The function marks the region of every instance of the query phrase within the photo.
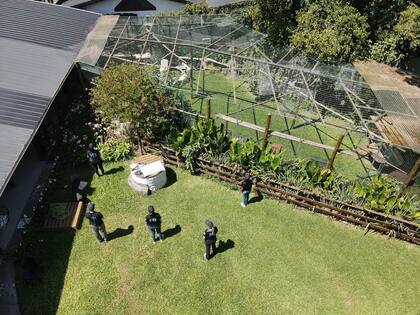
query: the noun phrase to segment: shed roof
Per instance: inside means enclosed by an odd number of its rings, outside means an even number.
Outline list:
[[[375,124],[382,136],[391,142],[395,144],[407,147],[417,152],[420,152],[420,94],[419,79],[410,74],[389,66],[372,61],[355,63],[356,68],[368,83],[375,94],[381,106],[384,110],[384,114],[379,117],[374,117]]]
[[[72,68],[75,58],[83,44],[88,33],[94,26],[100,15],[66,7],[26,0],[0,0],[0,149],[0,194],[2,193],[9,179],[41,123],[53,99],[67,75]]]

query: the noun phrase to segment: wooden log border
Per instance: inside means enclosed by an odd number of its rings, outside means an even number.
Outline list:
[[[283,183],[273,179],[267,179],[259,178],[254,188],[258,191],[276,199],[281,199],[312,211],[333,217],[338,220],[347,222],[364,227],[367,232],[371,230],[418,245],[420,245],[420,225],[395,216],[390,215],[371,210],[327,197]],[[220,180],[235,185],[239,185],[242,178],[242,173],[232,167],[214,162],[209,161],[200,157],[197,160],[197,169],[202,173],[216,177]],[[183,165],[177,156],[174,150],[164,145],[148,143],[144,141],[146,151],[152,153],[162,155],[166,163],[179,167]]]

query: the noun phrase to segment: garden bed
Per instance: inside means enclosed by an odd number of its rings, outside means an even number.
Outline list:
[[[295,187],[272,179],[265,179],[259,178],[255,187],[256,190],[271,197],[285,200],[315,212],[334,217],[339,220],[365,227],[366,231],[373,230],[383,234],[416,244],[420,246],[420,225],[394,216],[363,208],[359,206],[350,204]],[[217,177],[221,180],[232,184],[239,185],[242,178],[242,173],[229,166],[209,161],[201,157],[197,158],[197,171],[213,176]],[[182,165],[173,149],[163,145],[145,143],[145,148],[148,152],[161,154],[167,163],[178,166]]]

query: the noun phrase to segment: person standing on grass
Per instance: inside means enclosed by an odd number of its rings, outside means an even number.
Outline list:
[[[206,219],[205,223],[207,227],[206,228],[203,234],[205,246],[205,250],[204,257],[208,260],[213,256],[216,254],[216,245],[218,229],[214,224],[214,223]]]
[[[252,182],[250,173],[246,172],[244,175],[243,181],[241,183],[241,189],[243,200],[240,205],[244,208],[248,206],[249,201],[249,197],[252,187]]]
[[[160,240],[162,243],[163,239],[163,235],[161,231],[161,217],[159,213],[157,213],[152,205],[148,205],[148,214],[146,217],[145,221],[146,225],[150,232],[153,242],[154,243],[156,243],[155,233],[157,232]]]
[[[95,205],[93,202],[89,202],[87,206],[87,212],[85,216],[88,219],[94,234],[99,243],[103,242],[103,241],[107,242],[108,241],[108,237],[103,219],[103,215],[99,212],[95,212]]]
[[[103,166],[103,163],[99,150],[95,149],[94,143],[90,143],[88,147],[87,156],[89,160],[90,164],[92,168],[98,176],[99,177],[105,174]],[[103,173],[100,176],[99,170]]]

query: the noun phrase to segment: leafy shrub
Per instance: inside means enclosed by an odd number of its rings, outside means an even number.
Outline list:
[[[88,101],[85,97],[77,97],[70,104],[64,101],[59,103],[63,106],[57,106],[57,120],[50,120],[46,128],[41,128],[39,135],[40,140],[43,146],[49,149],[48,156],[51,159],[55,157],[62,158],[60,163],[67,164],[75,166],[86,162],[86,149],[89,143],[95,142],[96,138],[104,135],[107,123],[100,119],[94,112]]]
[[[397,33],[408,43],[409,49],[416,53],[420,47],[420,7],[412,2],[405,11],[401,12],[398,22],[394,28]]]
[[[318,162],[314,161],[308,161],[305,168],[306,174],[309,181],[315,186],[320,186],[325,189],[327,189],[331,187],[336,176],[336,173],[335,173],[328,169],[320,167]]]
[[[116,161],[126,159],[131,156],[132,150],[132,145],[127,140],[121,139],[111,139],[97,145],[99,149],[103,160],[108,161]]]
[[[156,69],[151,66],[140,66],[136,64],[123,64],[119,65],[112,65],[105,70],[100,77],[94,79],[95,85],[90,91],[91,97],[91,103],[101,117],[112,121],[116,120],[122,123],[128,123],[131,128],[138,139],[143,138],[147,140],[162,140],[175,129],[180,130],[186,127],[183,119],[174,119],[179,116],[171,109],[180,103],[185,104],[187,100],[180,100],[180,96],[173,93],[163,86],[158,77]]]
[[[402,41],[399,35],[392,33],[386,33],[376,42],[371,46],[370,54],[373,59],[379,62],[382,62],[390,65],[397,66],[405,59],[406,55],[401,51]]]
[[[173,145],[173,147],[177,152],[181,152],[181,151],[185,146],[190,145],[199,144],[201,148],[201,151],[208,151],[216,153],[221,153],[225,152],[229,149],[229,145],[230,141],[227,135],[226,131],[223,130],[223,126],[217,127],[213,120],[206,121],[202,120],[197,120],[192,128],[186,129],[179,135],[177,139]]]
[[[264,175],[268,173],[274,173],[280,169],[282,160],[280,154],[272,152],[269,147],[263,150],[257,145],[257,143],[251,140],[248,140],[244,142],[236,138],[233,138],[230,147],[230,162],[235,163],[241,166],[252,170],[254,174],[259,175]]]
[[[202,150],[202,148],[199,143],[195,143],[195,144],[188,145],[182,148],[181,156],[184,158],[185,164],[185,166],[193,175],[196,171],[196,161],[200,154]]]
[[[395,181],[382,175],[378,175],[369,182],[358,182],[355,188],[355,192],[358,197],[361,198],[365,207],[379,211],[390,213],[395,213],[399,212],[403,215],[411,215],[414,197],[406,194],[398,198],[400,188],[398,183]]]
[[[193,174],[195,171],[195,165],[194,161],[200,154],[208,152],[218,154],[226,152],[229,148],[230,141],[225,130],[223,130],[223,125],[219,127],[215,125],[213,120],[206,121],[202,120],[196,120],[196,121],[192,128],[186,129],[178,136],[175,142],[172,146],[185,161],[187,169],[189,169]]]

